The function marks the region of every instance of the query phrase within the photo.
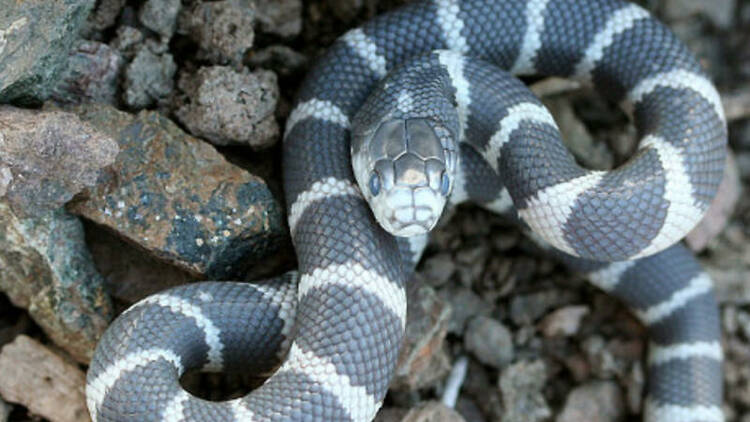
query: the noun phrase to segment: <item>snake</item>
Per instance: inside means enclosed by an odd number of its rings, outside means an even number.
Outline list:
[[[298,262],[298,270],[255,283],[204,282],[177,287],[145,298],[119,315],[99,341],[87,373],[86,398],[92,421],[371,421],[381,407],[396,366],[406,322],[406,284],[425,247],[429,233],[447,209],[466,200],[514,219],[554,256],[604,291],[623,302],[649,330],[647,395],[641,412],[647,422],[723,422],[720,325],[711,279],[680,240],[704,216],[721,180],[726,150],[726,124],[718,93],[696,59],[671,31],[638,5],[618,0],[534,0],[497,2],[486,0],[435,0],[410,2],[345,33],[317,61],[304,79],[286,124],[283,142],[283,180],[289,227]],[[626,163],[610,171],[590,170],[580,167],[561,142],[553,117],[522,83],[512,76],[566,76],[588,85],[632,116],[640,147]],[[267,381],[243,397],[222,401],[206,401],[183,390],[178,379],[186,370],[268,373]]]

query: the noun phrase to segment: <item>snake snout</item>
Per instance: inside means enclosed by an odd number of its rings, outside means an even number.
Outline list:
[[[407,237],[428,233],[436,224],[446,203],[445,197],[438,192],[426,186],[415,187],[411,186],[397,186],[387,192],[374,211],[376,218],[386,231],[396,236]]]

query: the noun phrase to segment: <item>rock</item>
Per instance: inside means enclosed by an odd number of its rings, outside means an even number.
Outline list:
[[[713,24],[719,28],[726,29],[730,27],[735,16],[736,0],[718,0],[710,2],[706,2],[702,0],[668,0],[664,2],[663,10],[665,18],[670,21],[675,21],[684,20],[692,16],[698,15],[702,15],[709,19]]]
[[[297,35],[301,32],[302,24],[302,0],[279,0],[272,2],[260,0],[256,2],[256,18],[259,23],[262,32],[269,33],[286,38],[290,38]]]
[[[739,152],[736,156],[736,161],[739,173],[743,181],[750,181],[750,152]]]
[[[216,64],[241,64],[244,53],[253,46],[254,35],[255,3],[251,0],[221,0],[223,1],[199,2],[180,17],[179,31],[193,39],[200,46],[196,57]],[[278,2],[260,1],[272,8],[276,8]]]
[[[69,51],[77,35],[78,29],[85,20],[93,5],[94,0],[67,0],[50,2],[46,0],[0,0],[0,78],[0,103],[18,102],[27,103],[37,103],[46,99],[65,68]]]
[[[449,286],[440,290],[439,294],[444,300],[450,304],[452,310],[450,320],[448,327],[448,332],[459,335],[463,334],[467,321],[472,318],[478,315],[487,316],[491,314],[493,307],[470,289],[462,286]]]
[[[444,252],[429,257],[425,259],[421,272],[429,284],[434,287],[438,287],[446,283],[452,276],[456,270],[456,266],[449,252]]]
[[[473,400],[466,398],[459,398],[459,399],[456,405],[456,411],[468,422],[486,422],[486,419],[479,407]]]
[[[9,404],[5,402],[0,398],[0,422],[7,422],[9,416],[12,410],[12,406]]]
[[[490,377],[486,368],[475,361],[470,360],[468,366],[467,375],[462,386],[459,398],[459,404],[463,397],[469,397],[473,399],[490,421],[499,421],[504,411],[500,395],[498,389],[490,381]]]
[[[94,9],[88,18],[88,24],[90,28],[96,31],[102,31],[110,27],[115,24],[116,20],[126,3],[126,0],[99,0]]]
[[[179,87],[184,93],[175,114],[180,121],[192,134],[206,139],[217,145],[240,144],[249,145],[254,148],[264,148],[273,145],[279,136],[279,127],[273,115],[280,95],[274,72],[261,70],[250,73],[246,71],[239,73],[228,67],[215,66],[201,68],[194,74],[183,74],[179,82]]]
[[[136,47],[140,45],[145,38],[144,34],[139,29],[126,25],[122,25],[117,28],[116,36],[114,38],[110,43],[111,47],[119,51],[121,55],[129,60],[132,60],[136,53]]]
[[[409,412],[407,409],[391,407],[382,407],[378,412],[374,418],[373,422],[400,422],[403,418]]]
[[[0,251],[0,265],[3,269],[0,279],[0,289],[6,293],[14,305],[28,310],[31,317],[53,341],[80,362],[87,363],[90,359],[97,341],[106,328],[113,313],[109,299],[104,290],[102,278],[97,272],[85,243],[82,227],[78,219],[62,210],[51,211],[45,216],[23,219],[14,214],[6,204],[0,202],[0,241],[4,246]]]
[[[543,360],[521,361],[513,364],[502,371],[498,383],[505,411],[502,417],[501,422],[533,422],[546,420],[552,415],[551,411],[542,393],[547,381],[547,370]]]
[[[117,101],[117,84],[123,62],[122,56],[118,52],[107,45],[94,41],[78,40],[71,51],[68,63],[68,68],[52,92],[52,99],[60,103],[77,104],[86,102],[103,103],[115,105]]]
[[[101,168],[110,165],[114,160],[118,151],[117,144],[110,138],[100,133],[73,114],[59,111],[41,111],[20,109],[8,106],[0,106],[0,187],[0,192],[16,214],[23,216],[41,215],[58,208],[85,187],[94,185]]]
[[[462,416],[455,411],[436,401],[429,401],[423,403],[412,409],[401,419],[401,422],[465,422]]]
[[[742,228],[735,223],[727,227],[711,246],[711,254],[707,257],[701,257],[700,261],[713,280],[716,296],[719,303],[745,304],[750,302],[750,286],[747,282],[750,277],[750,240],[743,232]]]
[[[144,26],[160,35],[163,42],[167,42],[172,36],[176,28],[177,18],[181,4],[180,0],[146,0],[142,5],[139,11],[139,19]]]
[[[82,119],[117,140],[122,150],[115,164],[99,178],[97,186],[90,193],[69,205],[72,211],[109,228],[128,241],[138,245],[155,257],[178,266],[196,276],[223,279],[239,275],[275,248],[284,235],[280,206],[261,179],[229,163],[211,146],[185,134],[173,122],[156,112],[142,112],[135,116],[99,105],[85,105],[75,109]]]
[[[391,389],[411,391],[431,386],[446,376],[450,370],[450,364],[449,359],[443,347],[451,311],[450,305],[441,300],[432,288],[426,285],[421,277],[416,274],[407,286],[407,317],[406,330],[395,374],[391,384]]]
[[[78,367],[66,361],[38,342],[22,334],[12,343],[6,345],[0,351],[0,371],[3,375],[0,379],[0,395],[6,400],[24,405],[31,412],[46,418],[52,422],[85,422],[90,421],[85,402],[85,375]]]
[[[584,124],[576,115],[569,98],[546,98],[543,103],[549,109],[560,129],[561,136],[566,146],[576,158],[580,162],[586,167],[592,169],[603,170],[612,168],[614,162],[614,158],[612,154],[608,149],[606,144],[602,142],[596,142]]]
[[[541,291],[528,294],[516,295],[511,299],[510,308],[510,316],[512,321],[517,325],[526,325],[531,324],[547,312],[549,309],[566,305],[572,298],[569,292],[558,289],[546,289]]]
[[[577,387],[568,394],[564,407],[561,412],[556,418],[556,422],[577,422],[581,421],[594,422],[613,422],[621,420],[624,416],[625,412],[621,391],[617,384],[613,381],[594,381]]]
[[[723,178],[718,188],[716,196],[713,200],[708,210],[700,222],[685,238],[686,244],[694,251],[700,251],[706,247],[710,241],[720,233],[726,226],[731,216],[740,197],[741,185],[737,163],[732,154],[729,150],[725,166]]]
[[[308,62],[308,58],[303,54],[299,53],[284,45],[272,45],[257,51],[253,51],[251,55],[248,57],[247,64],[254,68],[259,67],[267,69],[272,69],[281,76],[288,76],[302,71]]]
[[[146,43],[138,45],[135,56],[125,69],[123,100],[129,107],[136,109],[146,108],[154,104],[160,104],[166,101],[173,89],[173,81],[177,67],[170,53],[159,54],[153,51],[153,47]]]
[[[513,345],[512,336],[509,330],[500,322],[491,318],[483,316],[477,316],[469,322],[464,338],[464,346],[469,351],[481,362],[495,368],[500,368],[509,363],[513,357]]]
[[[541,321],[539,325],[542,332],[545,337],[550,337],[573,336],[578,332],[582,320],[590,311],[589,307],[584,305],[577,305],[575,306],[567,306],[558,309],[550,313]]]

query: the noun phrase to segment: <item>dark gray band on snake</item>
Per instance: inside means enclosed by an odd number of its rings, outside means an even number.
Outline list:
[[[565,262],[629,305],[650,330],[649,395],[644,413],[647,421],[721,421],[721,353],[717,310],[710,281],[687,250],[675,243],[701,216],[716,191],[723,166],[726,130],[718,96],[695,59],[669,31],[636,6],[617,1],[599,1],[457,2],[415,2],[347,33],[322,57],[304,82],[288,122],[284,143],[284,182],[291,231],[299,262],[299,272],[264,284],[206,283],[173,289],[140,302],[115,321],[98,346],[88,374],[87,399],[94,421],[371,420],[382,402],[394,369],[405,322],[404,282],[411,268],[401,262],[417,260],[421,250],[419,238],[398,241],[378,225],[354,180],[349,153],[350,122],[380,79],[400,64],[435,49],[448,49],[481,59],[518,74],[556,74],[589,80],[607,99],[630,102],[643,149],[623,169],[608,173],[589,172],[573,165],[570,155],[554,143],[558,132],[519,84],[487,70],[491,66],[446,52],[422,58],[436,74],[444,74],[458,109],[459,158],[450,201],[472,200],[496,211],[509,211],[512,197],[516,215],[543,239],[568,253],[558,253]],[[221,403],[198,400],[179,387],[179,374],[188,368],[267,371],[284,354],[284,363],[263,385],[244,398]]]

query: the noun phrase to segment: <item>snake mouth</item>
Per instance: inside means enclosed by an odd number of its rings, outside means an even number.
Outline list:
[[[407,237],[425,234],[434,228],[438,221],[446,202],[446,198],[438,192],[426,187],[407,187],[399,186],[393,188],[380,198],[376,198],[372,204],[375,217],[384,229],[393,235],[401,237]]]

